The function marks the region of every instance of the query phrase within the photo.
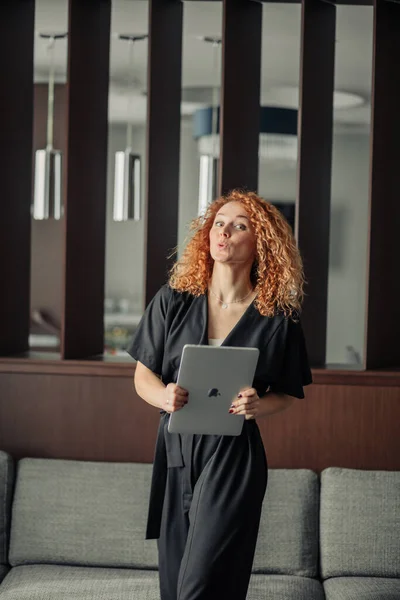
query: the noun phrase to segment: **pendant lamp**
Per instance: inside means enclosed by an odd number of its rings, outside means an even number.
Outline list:
[[[131,122],[134,73],[134,46],[135,42],[147,39],[147,34],[142,35],[120,34],[117,39],[128,41],[129,47],[129,58],[128,65],[131,88],[128,92],[126,146],[125,150],[117,151],[115,155],[114,193],[113,214],[113,221],[125,221],[132,220],[139,221],[141,217],[141,157],[132,152],[132,122]]]
[[[32,211],[33,218],[37,220],[45,220],[50,218],[61,219],[62,213],[62,152],[53,148],[54,112],[54,52],[56,40],[65,38],[68,34],[63,32],[62,34],[39,34],[41,38],[49,40],[47,48],[49,55],[48,108],[47,117],[47,141],[45,149],[38,149],[35,153],[34,184],[34,195]]]

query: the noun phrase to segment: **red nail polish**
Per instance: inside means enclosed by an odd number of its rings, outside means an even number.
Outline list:
[[[229,413],[233,413],[234,411],[235,410],[231,409],[230,408]]]
[[[238,398],[241,398],[242,396],[243,395],[239,393],[238,396]]]

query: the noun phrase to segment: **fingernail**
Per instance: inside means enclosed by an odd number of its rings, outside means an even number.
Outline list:
[[[230,408],[229,413],[233,413],[234,411],[235,410],[231,409]]]
[[[236,408],[234,404],[232,403],[230,407],[230,408],[234,408],[232,409]]]
[[[241,398],[242,396],[243,395],[239,393],[238,396],[238,398]]]

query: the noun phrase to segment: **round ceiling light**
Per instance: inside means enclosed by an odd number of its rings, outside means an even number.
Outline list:
[[[273,86],[266,93],[262,94],[262,103],[264,104],[282,106],[290,108],[299,108],[299,88],[296,86]],[[365,104],[365,99],[361,96],[354,93],[343,91],[334,91],[333,102],[334,106],[334,110],[341,110],[359,107]]]

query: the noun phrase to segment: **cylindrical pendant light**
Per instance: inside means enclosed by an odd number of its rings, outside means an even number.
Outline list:
[[[140,220],[141,216],[140,212],[141,194],[141,161],[139,155],[133,155],[129,147],[124,151],[117,151],[115,155],[114,203],[113,210],[113,217],[114,221]]]
[[[218,157],[219,153],[214,148],[214,152],[201,154],[200,155],[198,211],[198,215],[203,215],[207,209],[208,205],[216,198],[218,185],[218,166],[219,162]],[[211,43],[213,48],[213,76],[214,82],[212,94],[212,131],[216,134],[219,129],[219,106],[220,84],[220,56],[221,38],[217,37],[205,37],[201,39],[207,43]],[[215,134],[214,139],[217,139]]]
[[[130,90],[128,86],[128,98],[126,147],[124,151],[117,151],[115,155],[114,193],[113,214],[114,221],[140,220],[141,216],[141,157],[132,152],[132,121],[131,121],[134,74],[134,56],[133,51],[135,42],[147,39],[147,34],[142,35],[120,34],[117,39],[128,41],[129,45],[129,59],[128,66],[131,83]]]
[[[53,148],[54,110],[54,55],[55,41],[66,37],[67,33],[61,34],[40,34],[40,37],[49,40],[48,47],[50,64],[49,69],[48,94],[47,131],[47,141],[45,149],[40,149],[35,152],[34,191],[34,197],[32,211],[33,218],[37,220],[43,220],[51,218],[60,219],[62,215],[62,156],[61,151]]]

